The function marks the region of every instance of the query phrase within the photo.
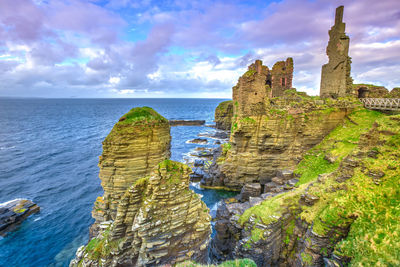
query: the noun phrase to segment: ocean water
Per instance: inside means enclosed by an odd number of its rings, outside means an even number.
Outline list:
[[[98,157],[102,152],[102,141],[122,115],[137,106],[149,106],[168,119],[205,119],[208,125],[212,123],[216,106],[224,100],[218,99],[0,99],[0,203],[17,198],[27,198],[41,206],[41,212],[28,218],[18,229],[0,240],[0,267],[17,266],[67,266],[74,255],[77,248],[88,241],[88,228],[94,221],[91,217],[91,210],[96,197],[103,194],[98,175]],[[180,126],[171,128],[172,141],[171,146],[171,160],[182,161],[190,151],[199,145],[185,142],[196,137],[200,133],[216,131],[211,128],[203,126]],[[202,195],[207,206],[215,211],[216,203],[221,199],[231,195],[227,192],[211,190],[202,190],[194,183],[191,188]]]

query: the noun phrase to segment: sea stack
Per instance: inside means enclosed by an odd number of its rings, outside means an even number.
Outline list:
[[[340,5],[336,10],[335,23],[329,31],[329,37],[330,37],[326,51],[329,58],[329,62],[322,66],[321,78],[320,95],[322,97],[331,97],[333,98],[342,97],[352,93],[352,79],[350,75],[351,69],[351,59],[348,55],[350,38],[345,34],[345,23],[343,23],[343,15],[344,7]]]
[[[151,108],[147,107],[133,108],[126,114],[120,118],[103,142],[103,152],[99,160],[99,165],[100,169],[99,176],[101,180],[101,184],[104,190],[104,195],[96,200],[92,214],[96,221],[91,230],[91,235],[94,236],[98,230],[99,223],[115,219],[118,204],[126,190],[137,180],[149,175],[154,167],[160,162],[170,157],[170,128],[168,120],[163,117]]]
[[[189,176],[191,169],[184,164],[167,159],[170,154],[170,127],[168,121],[152,109],[147,107],[133,109],[122,117],[112,130],[103,143],[103,153],[99,160],[100,176],[104,190],[104,196],[97,199],[93,211],[93,217],[97,220],[91,229],[91,239],[87,245],[79,248],[75,259],[71,261],[70,266],[155,266],[167,264],[173,264],[189,260],[206,263],[211,235],[211,219],[208,208],[198,195],[189,189]]]

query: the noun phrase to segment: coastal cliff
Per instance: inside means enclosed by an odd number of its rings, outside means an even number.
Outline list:
[[[399,223],[396,217],[399,200],[398,181],[399,163],[397,159],[400,134],[400,116],[387,116],[378,112],[361,109],[354,112],[319,144],[308,152],[294,171],[298,178],[296,186],[279,193],[267,193],[254,205],[254,199],[244,203],[235,203],[231,200],[223,203],[218,210],[216,225],[217,234],[213,241],[212,250],[216,261],[246,257],[253,259],[259,266],[340,266],[349,264],[366,266],[383,265],[394,266],[399,264],[400,260],[396,253],[400,236],[398,235]]]
[[[238,84],[233,87],[233,112],[231,133],[229,147],[221,160],[211,168],[210,178],[203,179],[202,185],[208,187],[222,187],[240,191],[244,185],[250,183],[260,183],[262,187],[271,182],[280,170],[292,170],[301,159],[305,152],[320,142],[330,132],[341,123],[352,110],[361,105],[355,98],[327,99],[323,100],[318,97],[311,97],[292,89],[286,89],[280,93],[281,97],[270,97],[271,93],[269,85],[264,83],[268,76],[265,74],[267,67],[256,61],[243,76],[239,78]]]
[[[98,197],[95,203],[92,215],[96,220],[95,224],[91,227],[92,236],[96,235],[100,223],[115,219],[118,205],[123,195],[130,186],[137,180],[149,175],[155,166],[160,162],[170,157],[170,128],[168,120],[164,118],[151,108],[147,107],[133,109],[120,118],[103,142],[103,152],[99,160],[99,166],[100,170],[99,175],[104,192],[103,197]]]
[[[150,108],[145,107],[133,109],[122,117],[112,130],[103,143],[103,153],[99,160],[100,175],[105,196],[97,198],[92,215],[97,220],[91,228],[91,238],[88,244],[79,248],[75,259],[71,261],[70,266],[151,266],[176,263],[191,260],[202,263],[206,262],[208,255],[208,245],[210,241],[211,229],[209,210],[198,195],[189,189],[189,176],[191,169],[182,163],[169,161],[170,135],[170,127],[167,120]]]

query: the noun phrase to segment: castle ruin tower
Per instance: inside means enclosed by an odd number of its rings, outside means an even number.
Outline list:
[[[344,6],[339,6],[336,10],[335,23],[331,28],[329,32],[329,37],[330,37],[326,51],[329,58],[329,62],[322,66],[321,78],[320,93],[320,97],[331,97],[335,98],[345,96],[351,93],[352,79],[350,76],[351,68],[351,59],[348,55],[350,38],[345,34],[345,23],[343,23],[343,16]]]

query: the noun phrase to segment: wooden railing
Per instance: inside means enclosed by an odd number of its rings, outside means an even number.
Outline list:
[[[400,98],[360,98],[360,100],[364,105],[364,107],[368,109],[385,110],[395,110],[400,111]]]

